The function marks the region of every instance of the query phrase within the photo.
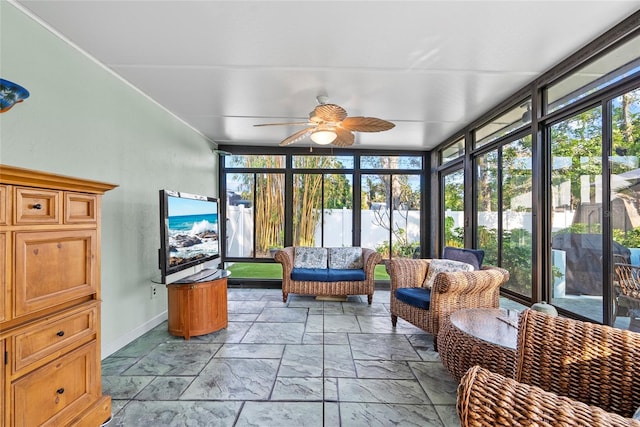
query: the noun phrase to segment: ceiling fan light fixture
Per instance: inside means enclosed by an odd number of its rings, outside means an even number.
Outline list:
[[[354,132],[379,132],[391,129],[396,125],[388,121],[374,117],[356,116],[349,117],[346,110],[337,104],[327,103],[327,95],[318,95],[317,100],[319,104],[309,113],[309,118],[306,122],[274,123],[257,124],[253,126],[302,125],[307,127],[292,134],[280,141],[279,145],[283,147],[310,137],[311,141],[320,145],[326,145],[333,144],[338,147],[348,147],[355,143]]]
[[[337,137],[336,132],[330,129],[319,127],[310,135],[310,139],[317,144],[322,145],[327,145],[332,143]]]

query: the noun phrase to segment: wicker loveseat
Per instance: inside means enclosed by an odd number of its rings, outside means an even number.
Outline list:
[[[430,259],[391,259],[387,265],[387,270],[391,279],[390,306],[392,325],[396,326],[399,317],[433,335],[435,345],[440,326],[454,311],[465,308],[499,308],[499,289],[509,278],[509,273],[501,267],[485,266],[475,271],[441,272],[436,275],[429,294],[428,309],[423,308],[404,302],[397,298],[397,291],[401,288],[411,288],[420,290],[427,275],[431,261]]]
[[[517,426],[522,425],[557,426],[640,426],[640,422],[630,419],[640,404],[640,334],[596,324],[552,316],[526,309],[521,315],[519,325],[515,379],[505,377],[476,366],[467,371],[459,386],[457,407],[462,426]]]
[[[381,262],[381,255],[374,250],[367,248],[314,248],[286,247],[275,254],[274,259],[282,265],[283,274],[282,285],[283,302],[287,301],[289,293],[304,295],[326,296],[367,295],[368,303],[371,305],[375,286],[375,266]],[[306,248],[309,252],[327,249],[326,259],[320,261],[324,268],[317,265],[313,268],[297,268],[296,251],[300,255]],[[338,265],[335,269],[335,263],[331,258],[331,254],[355,254],[355,260],[344,259],[340,260],[348,265]]]

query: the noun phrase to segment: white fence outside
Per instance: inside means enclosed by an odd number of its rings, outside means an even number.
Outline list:
[[[227,256],[236,257],[248,257],[252,255],[253,241],[253,209],[241,205],[227,207],[227,221],[226,225],[227,235]],[[325,229],[324,246],[333,247],[350,246],[352,233],[352,209],[329,209],[324,212]],[[387,209],[383,207],[377,210],[362,210],[362,226],[361,245],[365,247],[374,248],[387,240],[388,236],[388,229],[377,224],[380,217],[388,219]],[[393,215],[396,228],[406,229],[408,242],[417,242],[420,237],[420,212],[416,210],[409,211],[395,211]],[[523,228],[531,232],[531,226],[532,222],[531,213],[506,211],[504,225],[506,229],[519,229]],[[560,215],[554,215],[554,230],[568,227],[573,221],[573,212]],[[497,214],[489,212],[480,214],[479,219],[480,225],[493,229],[497,228]],[[462,227],[464,222],[464,213],[460,211],[447,211],[445,216],[454,218],[454,227]],[[322,229],[319,224],[316,228],[315,240],[318,244],[323,241],[321,234]]]
[[[248,257],[252,255],[253,243],[253,209],[242,206],[229,206],[227,210],[226,235],[227,256],[234,257]],[[324,246],[331,247],[351,246],[353,225],[352,218],[352,209],[326,209],[324,213],[324,227],[325,231]],[[363,230],[361,236],[361,246],[365,247],[374,248],[388,239],[388,229],[377,224],[381,214],[383,219],[388,219],[388,214],[384,207],[376,211],[370,210],[362,210],[362,220]],[[420,212],[416,210],[409,211],[395,211],[393,215],[395,228],[401,228],[406,230],[408,241],[415,242],[419,240],[420,226]],[[323,241],[321,236],[322,228],[319,223],[315,232],[315,240],[318,244]]]

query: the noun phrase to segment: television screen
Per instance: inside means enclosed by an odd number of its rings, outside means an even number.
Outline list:
[[[164,278],[170,274],[219,258],[220,249],[219,240],[219,202],[216,198],[166,190],[160,190],[161,218],[161,246],[160,267]]]

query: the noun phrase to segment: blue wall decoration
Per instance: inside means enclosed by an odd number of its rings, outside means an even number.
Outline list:
[[[25,99],[29,97],[29,91],[23,87],[17,84],[7,80],[0,78],[0,113],[4,113],[10,109],[16,104],[21,102]]]

